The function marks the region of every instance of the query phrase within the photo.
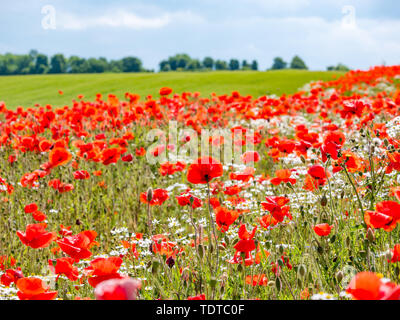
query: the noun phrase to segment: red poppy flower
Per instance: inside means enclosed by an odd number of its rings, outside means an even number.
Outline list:
[[[120,157],[120,153],[119,149],[115,148],[109,148],[111,149],[106,149],[102,152],[101,157],[101,161],[104,165],[108,165],[113,163],[117,163]]]
[[[71,160],[72,156],[66,149],[62,148],[54,148],[49,154],[49,163],[50,163],[52,167],[60,166],[65,164],[69,162]]]
[[[111,257],[107,258],[97,258],[90,262],[90,266],[84,269],[89,277],[88,282],[92,287],[96,287],[100,283],[107,280],[114,279],[119,279],[123,278],[118,272],[119,269],[123,261],[120,257]]]
[[[269,211],[273,217],[275,219],[280,222],[282,222],[283,221],[285,216],[289,218],[290,219],[292,218],[289,212],[289,206],[284,206],[291,200],[285,197],[273,196],[268,196],[270,197],[266,197],[267,202],[261,202],[263,209]]]
[[[356,275],[351,281],[346,291],[353,296],[354,299],[359,300],[400,300],[400,286],[390,283],[382,282],[381,278],[372,272],[361,272]]]
[[[176,196],[177,201],[178,199],[178,204],[181,206],[191,205],[193,209],[194,209],[198,208],[202,206],[202,202],[200,198],[193,196],[189,193],[183,193],[179,196]]]
[[[327,181],[327,174],[323,166],[318,165],[314,165],[309,168],[308,173],[305,180],[304,187],[302,187],[306,190],[312,191],[319,188],[321,186],[325,185]]]
[[[239,215],[240,214],[236,211],[227,209],[228,208],[222,207],[218,207],[215,209],[216,221],[219,230],[224,233],[225,232],[229,229],[230,225],[231,225],[235,222]]]
[[[232,180],[236,180],[244,182],[248,182],[251,178],[254,178],[254,174],[255,172],[254,168],[248,167],[246,167],[244,171],[238,173],[232,172],[229,174],[229,178]]]
[[[231,262],[234,263],[241,263],[242,260],[240,256],[239,257],[240,253],[244,253],[245,255],[245,262],[246,266],[253,264],[253,258],[251,254],[251,251],[255,250],[256,248],[255,242],[254,242],[253,238],[257,229],[255,226],[253,230],[250,234],[247,230],[246,225],[242,224],[239,229],[238,234],[240,240],[239,240],[233,248],[237,251],[236,252]]]
[[[152,199],[149,201],[148,202],[147,196],[147,192],[142,192],[140,196],[140,198],[141,202],[145,203],[149,203],[151,206],[158,205],[162,205],[165,201],[169,199],[168,191],[164,189],[154,189],[152,193]]]
[[[397,202],[391,201],[383,201],[376,204],[376,211],[366,211],[364,215],[364,220],[369,228],[382,228],[386,231],[392,231],[400,220],[400,206]]]
[[[242,162],[245,164],[252,162],[258,162],[260,159],[259,153],[255,151],[246,151],[241,157]]]
[[[57,243],[63,252],[75,259],[77,263],[79,260],[88,258],[93,254],[89,250],[92,246],[98,244],[94,240],[98,234],[94,231],[84,231],[76,235],[64,237],[63,239],[57,240]]]
[[[197,184],[205,184],[210,182],[214,178],[222,176],[223,172],[223,167],[221,163],[211,157],[201,157],[194,163],[189,166],[187,174],[187,178],[190,183]]]
[[[120,159],[124,162],[129,162],[133,161],[133,156],[132,154],[128,154],[124,156]]]
[[[206,298],[204,294],[199,294],[199,295],[191,297],[190,298],[189,296],[187,300],[206,300]]]
[[[135,150],[135,154],[138,156],[144,156],[146,154],[146,150],[142,147],[140,148]]]
[[[171,92],[172,94],[172,89],[168,87],[165,87],[161,88],[159,92],[161,96],[165,96],[170,94]]]
[[[90,173],[85,170],[78,170],[80,171],[76,171],[72,174],[74,175],[74,179],[79,180],[83,180],[91,178],[90,177]]]
[[[59,192],[59,193],[63,193],[68,192],[74,190],[74,186],[71,184],[67,184],[62,182],[58,179],[53,179],[48,182],[48,185]]]
[[[47,224],[43,223],[38,224],[31,224],[27,225],[25,232],[19,231],[16,232],[22,243],[26,245],[35,249],[48,247],[53,240],[57,237],[55,232],[50,232],[46,231]]]
[[[104,281],[97,285],[95,289],[95,295],[97,300],[136,300],[138,292],[141,288],[141,281],[139,280],[128,278],[123,278],[121,279],[112,279]]]
[[[4,270],[6,266],[14,266],[16,264],[16,260],[11,256],[2,255],[1,257],[0,255],[0,270]]]
[[[21,270],[21,268],[16,268],[18,269],[9,269],[5,270],[5,273],[3,273],[0,279],[0,283],[5,286],[9,287],[11,284],[12,283],[16,283],[19,279],[24,278],[24,276]]]
[[[47,219],[47,216],[42,212],[38,210],[32,213],[33,220],[34,219],[36,221],[41,222]]]
[[[49,151],[52,145],[53,144],[49,141],[45,139],[41,141],[40,141],[39,145],[39,149],[41,152],[45,152]]]
[[[400,244],[396,244],[394,247],[394,249],[392,251],[392,259],[389,261],[392,263],[400,262]]]
[[[57,291],[50,291],[44,284],[42,280],[38,278],[31,277],[29,278],[22,278],[17,281],[16,285],[19,291],[18,290],[17,294],[20,300],[51,300],[55,299],[57,295]]]
[[[292,173],[291,172],[290,170],[286,169],[280,169],[282,170],[277,170],[275,173],[276,177],[270,180],[271,184],[276,185],[278,185],[282,183],[291,183],[292,185],[296,183],[296,179],[292,179],[290,178]]]
[[[33,203],[26,205],[24,209],[25,213],[32,213],[38,210],[38,207],[36,203]]]
[[[267,286],[268,284],[268,279],[265,274],[258,274],[260,275],[256,275],[250,276],[251,275],[246,276],[246,284],[249,284],[253,286]]]
[[[62,258],[51,260],[49,260],[49,266],[51,271],[59,276],[60,275],[65,275],[68,279],[72,281],[76,281],[79,277],[79,273],[78,268],[73,266],[73,264],[75,260],[72,258],[68,257],[64,257]]]
[[[333,227],[326,223],[322,224],[319,224],[313,227],[313,229],[318,236],[328,236],[330,233],[332,228]]]

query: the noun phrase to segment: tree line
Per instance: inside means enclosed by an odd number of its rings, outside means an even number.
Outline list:
[[[31,50],[28,55],[17,55],[9,53],[0,56],[0,75],[40,74],[80,73],[98,73],[111,72],[115,73],[124,72],[150,72],[153,70],[146,70],[142,65],[142,61],[136,57],[128,57],[118,60],[112,60],[108,61],[105,57],[95,58],[90,58],[86,59],[78,56],[72,56],[67,58],[62,54],[56,54],[48,58],[45,54],[39,53],[35,50]]]
[[[18,55],[10,53],[0,55],[0,75],[48,74],[73,73],[103,73],[108,72],[112,73],[131,72],[154,72],[154,70],[149,70],[144,68],[141,60],[136,57],[127,57],[117,60],[108,60],[103,57],[86,59],[75,55],[68,58],[61,54],[56,54],[50,57],[35,50],[31,50],[28,54],[22,54]],[[201,71],[224,70],[236,71],[239,70],[251,70],[256,71],[259,69],[257,60],[248,61],[246,60],[240,60],[233,58],[227,61],[206,56],[203,60],[191,58],[188,54],[177,54],[159,62],[159,72],[178,71]],[[302,69],[307,70],[308,68],[304,61],[297,54],[288,64],[282,57],[275,57],[272,65],[268,70],[291,69]],[[346,71],[350,69],[341,63],[336,66],[331,66],[327,67],[327,71]]]

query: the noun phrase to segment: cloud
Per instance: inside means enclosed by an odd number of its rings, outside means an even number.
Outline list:
[[[171,13],[162,13],[157,16],[151,17],[143,17],[131,12],[123,10],[117,10],[113,12],[96,16],[82,16],[75,14],[64,12],[57,13],[57,25],[60,25],[62,29],[71,30],[82,30],[94,28],[124,28],[137,30],[146,29],[159,29],[171,24],[179,22],[186,23],[198,23],[203,21],[203,18],[188,11],[179,11]]]

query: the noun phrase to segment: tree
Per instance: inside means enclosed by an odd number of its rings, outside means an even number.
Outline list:
[[[255,60],[253,60],[251,66],[251,70],[257,71],[258,69],[258,62]]]
[[[285,69],[287,66],[287,62],[286,62],[280,57],[275,57],[272,65],[271,70],[276,70]]]
[[[142,69],[142,64],[141,60],[135,57],[127,57],[122,59],[122,71],[125,72],[140,72]]]
[[[36,56],[34,69],[34,73],[37,74],[43,74],[47,72],[48,70],[49,65],[48,62],[48,58],[46,55],[38,53]]]
[[[198,70],[202,69],[201,68],[201,64],[199,60],[197,59],[192,59],[189,63],[187,67],[187,70],[193,71]]]
[[[171,69],[171,67],[168,61],[166,60],[162,60],[159,65],[160,69],[160,71],[164,72],[172,70]]]
[[[229,69],[233,71],[236,70],[238,70],[240,66],[240,64],[238,60],[236,59],[231,59],[229,63]]]
[[[65,73],[67,69],[67,65],[66,60],[63,54],[57,54],[51,57],[50,68],[49,73],[57,74],[60,73]]]
[[[122,72],[123,68],[122,61],[120,60],[111,60],[109,63],[109,71],[114,73],[118,73]]]
[[[215,66],[216,70],[226,70],[228,69],[228,65],[226,61],[221,60],[217,60],[215,63]]]
[[[347,66],[341,63],[340,63],[336,66],[329,66],[327,67],[327,71],[341,71],[346,72],[350,70]]]
[[[308,68],[304,62],[300,57],[296,55],[292,60],[290,66],[291,69],[308,69]]]
[[[242,68],[240,69],[245,70],[250,70],[250,66],[247,61],[248,60],[243,60],[242,63]]]
[[[15,58],[16,66],[17,64],[17,69],[15,70],[15,74],[27,74],[32,73],[32,72],[34,69],[34,58],[30,55],[16,55]]]
[[[94,58],[90,58],[87,60],[88,72],[91,73],[104,73],[106,70],[107,72],[108,65],[107,60],[104,58],[100,58],[98,59]]]
[[[88,72],[88,67],[85,59],[77,56],[72,56],[68,59],[68,63],[67,72],[72,73],[84,73]]]
[[[211,71],[214,67],[214,62],[213,58],[209,57],[205,57],[203,61],[203,66],[208,69],[211,69]]]

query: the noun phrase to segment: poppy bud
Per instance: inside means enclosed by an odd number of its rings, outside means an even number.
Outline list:
[[[167,264],[169,268],[171,268],[175,265],[175,261],[171,255],[166,261],[166,265]]]
[[[338,271],[336,274],[336,278],[339,283],[343,280],[344,275],[342,271]]]
[[[282,287],[282,285],[281,281],[279,277],[277,277],[275,283],[276,288],[278,292],[280,292]]]
[[[217,280],[213,277],[212,276],[210,280],[209,281],[209,283],[211,288],[215,288],[217,284]]]
[[[153,261],[152,266],[152,272],[153,274],[157,273],[158,268],[159,266],[159,262],[157,261]]]
[[[150,188],[147,190],[146,197],[147,202],[150,202],[153,198],[153,190],[154,189]]]
[[[278,246],[278,251],[280,255],[282,255],[284,251],[284,247],[281,245]]]
[[[201,259],[203,258],[204,254],[204,247],[203,245],[199,245],[198,248],[199,255]]]
[[[374,233],[370,227],[367,232],[366,237],[369,240],[367,241],[373,242],[375,240]]]
[[[307,163],[306,162],[306,161],[303,155],[301,155],[300,158],[303,164]]]
[[[321,202],[321,206],[325,207],[326,206],[328,201],[326,196],[324,195],[322,198],[320,204]]]
[[[387,147],[388,147],[389,143],[387,139],[386,138],[382,141],[384,141],[384,145]]]
[[[298,269],[298,274],[299,272],[300,277],[304,277],[306,273],[306,271],[307,271],[305,266],[303,264],[301,265],[300,265]]]
[[[220,284],[221,288],[225,287],[226,283],[228,279],[228,275],[225,271],[220,278]]]
[[[189,280],[190,272],[188,267],[185,267],[182,271],[181,276],[183,281],[185,281],[185,282]]]

